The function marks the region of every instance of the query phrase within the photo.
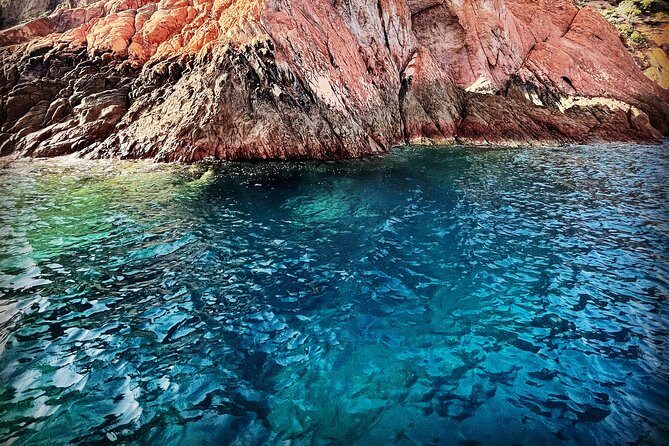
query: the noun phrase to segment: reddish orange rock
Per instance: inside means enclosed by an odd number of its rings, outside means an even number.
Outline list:
[[[519,74],[522,80],[535,86],[540,90],[547,90],[560,97],[578,96],[611,98],[619,100],[636,107],[647,113],[653,125],[662,133],[669,133],[669,93],[644,75],[636,66],[632,58],[625,49],[615,29],[594,9],[588,7],[581,10],[574,19],[568,31],[562,36],[550,39],[537,45],[529,54],[525,63]]]
[[[522,144],[609,141],[653,141],[668,130],[667,92],[646,79],[626,52],[614,30],[594,10],[577,8],[571,0],[382,0],[376,1],[270,0],[80,0],[74,9],[59,9],[48,16],[0,31],[0,153],[46,156],[77,152],[88,157],[120,157],[191,161],[207,158],[332,158],[356,156],[383,151],[397,144],[449,142]]]

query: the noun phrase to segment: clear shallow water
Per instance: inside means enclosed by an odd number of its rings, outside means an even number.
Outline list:
[[[0,444],[317,444],[663,444],[669,439],[669,213],[669,147],[608,147],[522,150],[405,149],[383,158],[335,163],[226,164],[217,168],[74,162],[14,162],[0,173]]]

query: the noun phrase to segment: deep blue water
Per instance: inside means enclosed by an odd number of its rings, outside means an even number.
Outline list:
[[[290,445],[487,444],[667,444],[669,440],[669,145],[498,150],[403,149],[385,157],[333,163],[229,163],[215,167],[69,161],[21,161],[5,164],[0,175],[0,444]]]

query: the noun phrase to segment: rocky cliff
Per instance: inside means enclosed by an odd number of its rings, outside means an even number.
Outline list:
[[[645,75],[667,90],[669,85],[669,0],[594,0],[590,1],[580,0],[578,1],[597,8],[604,17],[617,28],[636,64],[643,70]]]
[[[652,141],[669,132],[669,93],[643,75],[627,52],[615,28],[591,8],[579,9],[569,0],[105,0],[94,2],[71,0],[51,14],[0,31],[0,152],[44,157],[77,152],[85,156],[191,161],[209,158],[337,158],[380,152],[394,145],[406,143],[451,143],[511,144],[619,141]]]

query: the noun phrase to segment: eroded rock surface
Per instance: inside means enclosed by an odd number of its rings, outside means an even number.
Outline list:
[[[644,76],[627,53],[615,30],[594,11],[575,7],[571,0],[371,0],[103,0],[91,4],[74,2],[71,8],[61,7],[52,14],[0,32],[0,152],[45,157],[76,152],[86,156],[191,161],[209,158],[339,158],[381,152],[396,144],[454,142],[506,144],[620,141],[652,141],[669,131],[669,94]]]

